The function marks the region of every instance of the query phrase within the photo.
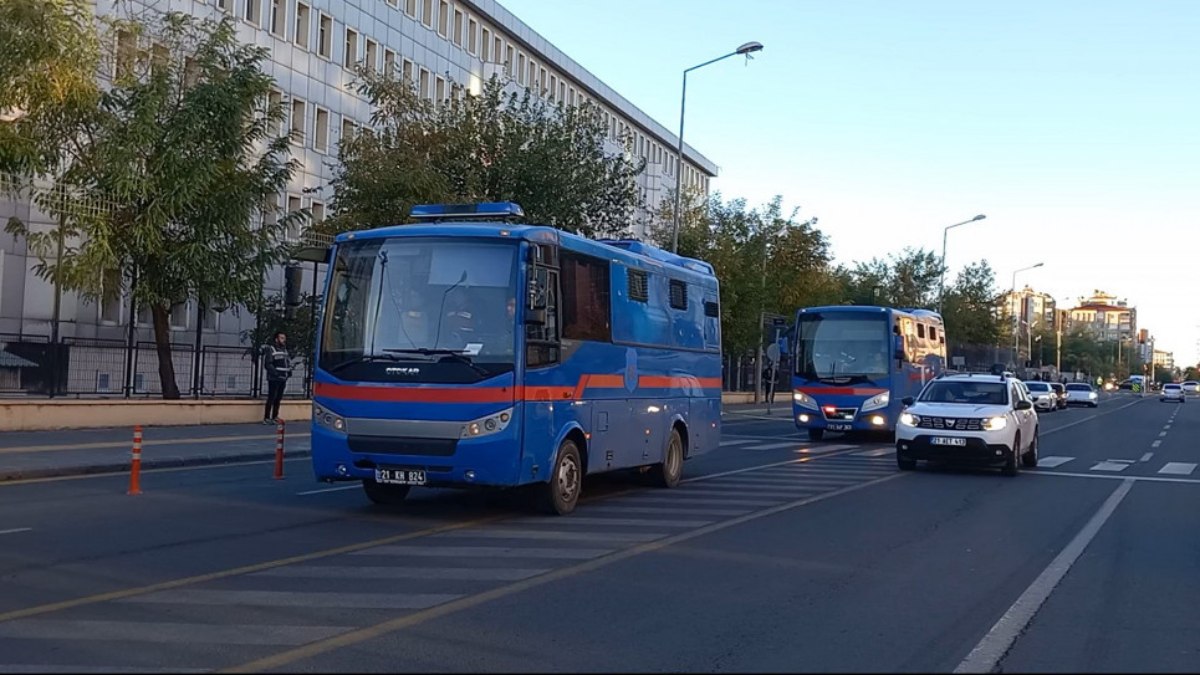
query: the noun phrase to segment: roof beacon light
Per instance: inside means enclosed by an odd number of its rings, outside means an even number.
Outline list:
[[[462,204],[432,204],[414,205],[410,211],[410,219],[423,221],[462,220],[505,220],[523,218],[524,214],[522,209],[518,204],[511,202],[490,202],[486,203]]]

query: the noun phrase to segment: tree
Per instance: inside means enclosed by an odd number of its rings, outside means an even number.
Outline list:
[[[343,140],[339,149],[340,166],[333,181],[335,214],[323,229],[345,231],[397,224],[406,220],[410,207],[416,203],[514,201],[521,205],[529,222],[548,224],[588,236],[627,234],[642,201],[636,179],[644,167],[644,159],[634,162],[603,150],[608,130],[595,106],[552,104],[530,92],[505,94],[504,85],[494,76],[477,96],[455,84],[448,102],[436,103],[423,99],[409,81],[365,67],[358,70],[358,89],[372,104],[372,129],[364,129],[351,140]]]
[[[997,345],[1003,331],[1000,317],[997,312],[998,292],[995,285],[995,273],[985,259],[961,269],[953,285],[946,290],[942,313],[947,336],[954,345]]]
[[[842,268],[836,275],[843,281],[843,296],[853,304],[874,304],[905,308],[931,308],[936,306],[939,292],[938,285],[942,270],[941,260],[933,251],[907,247],[899,254],[890,254],[886,260],[874,258],[869,261],[856,263],[853,268]]]
[[[269,342],[279,331],[287,334],[289,347],[294,355],[311,361],[316,342],[316,322],[313,316],[313,296],[307,293],[301,293],[298,305],[293,311],[289,311],[283,295],[278,293],[263,298],[247,306],[256,318],[255,326],[242,332],[240,336],[242,343],[247,345],[252,361],[257,370],[261,347]]]
[[[10,222],[9,232],[25,237],[39,261],[35,272],[91,299],[116,296],[127,286],[136,304],[151,311],[164,399],[179,398],[170,347],[169,315],[172,306],[194,297],[203,307],[246,305],[258,298],[264,274],[287,255],[279,240],[283,230],[306,216],[299,214],[282,215],[270,202],[288,183],[298,165],[288,158],[288,137],[275,137],[284,116],[281,107],[266,105],[273,81],[260,68],[268,50],[238,43],[232,18],[216,23],[172,11],[153,24],[116,20],[108,24],[118,46],[112,83],[85,118],[83,138],[68,169],[59,176],[54,190],[38,194],[38,205],[62,219],[64,237],[73,242],[60,257],[51,256],[50,236],[18,221]],[[260,226],[253,225],[258,214],[265,215]]]

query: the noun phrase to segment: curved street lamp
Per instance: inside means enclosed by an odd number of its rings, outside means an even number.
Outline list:
[[[945,292],[944,280],[946,269],[946,258],[947,236],[950,229],[985,219],[986,215],[980,214],[971,219],[944,227],[943,246],[941,258],[941,272],[939,282],[939,303],[938,310],[939,314],[943,312],[944,290]]]
[[[681,98],[681,107],[675,171],[675,199],[672,228],[672,253],[677,252],[678,246],[678,232],[680,220],[682,177],[683,165],[684,123],[685,115],[687,76],[689,72],[733,56],[743,55],[750,59],[752,54],[763,49],[763,45],[759,42],[751,41],[741,45],[735,51],[697,65],[683,71],[683,84]]]

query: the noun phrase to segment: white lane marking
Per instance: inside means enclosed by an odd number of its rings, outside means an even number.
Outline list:
[[[669,515],[673,514],[693,516],[739,516],[750,512],[749,508],[726,509],[695,507],[676,507],[665,505],[660,507],[650,506],[639,506],[605,505],[597,504],[588,508],[588,513],[599,516],[608,515],[642,514],[657,515]]]
[[[25,527],[23,528],[15,528],[3,530],[0,530],[0,535],[21,533],[22,532],[32,531],[33,528]]]
[[[1169,423],[1163,426],[1164,430],[1168,430],[1171,428],[1171,424]]]
[[[632,543],[649,541],[669,536],[670,532],[604,532],[592,531],[584,532],[552,530],[506,528],[498,528],[487,530],[473,529],[451,530],[428,536],[431,540],[452,539],[504,539],[527,540],[591,542],[628,542]]]
[[[794,448],[800,443],[796,442],[787,442],[783,443],[777,443],[765,445],[757,445],[748,447],[744,449],[755,451],[775,450],[785,448]]]
[[[117,602],[125,603],[148,604],[239,606],[306,608],[345,607],[374,609],[424,609],[460,598],[463,594],[417,593],[351,593],[339,591],[318,592],[308,591],[215,590],[201,589],[173,589],[141,596],[123,598]]]
[[[730,446],[750,444],[755,442],[754,440],[744,439],[732,439],[728,440],[722,440],[719,444],[720,447],[726,447]]]
[[[1164,437],[1168,434],[1167,433],[1166,431],[1162,431],[1159,433],[1159,437]]]
[[[1105,501],[1089,521],[1005,613],[953,672],[957,673],[990,673],[995,669],[1040,608],[1132,488],[1134,481],[1126,479]]]
[[[1161,446],[1162,442],[1162,440],[1156,440],[1152,442],[1152,446],[1153,448],[1157,448]]]
[[[1042,430],[1039,432],[1041,436],[1052,434],[1095,419],[1099,417],[1114,413],[1142,402],[1135,399],[1135,400],[1117,408],[1107,410],[1104,412],[1094,414],[1089,416],[1052,429]]]
[[[1124,470],[1130,466],[1130,464],[1108,460],[1108,461],[1101,462],[1091,467],[1090,471],[1106,471],[1119,472]]]
[[[12,621],[0,624],[0,637],[13,639],[36,640],[54,640],[60,644],[66,640],[89,640],[109,642],[135,642],[169,644],[275,645],[299,645],[348,631],[350,627],[330,626],[237,625],[224,625],[193,623],[172,623],[157,621],[78,620],[32,619]],[[345,594],[327,593],[332,596]]]
[[[550,525],[582,525],[652,527],[699,527],[711,524],[712,520],[649,518],[636,518],[573,516],[564,523],[557,519],[537,518],[519,518],[509,522],[518,525],[531,525],[535,526]]]
[[[1048,476],[1062,476],[1076,478],[1122,480],[1170,483],[1200,484],[1200,479],[1194,478],[1177,478],[1157,476],[1121,476],[1109,474],[1099,473],[1057,472],[1031,472],[1031,475]]]
[[[894,453],[894,448],[888,447],[878,448],[855,453],[851,453],[855,456],[875,458],[876,457],[880,457]]]
[[[1052,468],[1060,466],[1074,460],[1076,457],[1060,456],[1049,456],[1047,457],[1039,458],[1038,465],[1039,467]]]
[[[568,560],[593,559],[613,552],[612,548],[551,548],[495,546],[435,546],[406,544],[408,545],[385,545],[373,548],[351,552],[350,555],[435,557],[458,558],[538,558]]]
[[[389,566],[330,566],[296,565],[265,570],[250,575],[254,577],[343,579],[365,580],[372,579],[398,580],[403,579],[436,580],[502,581],[516,581],[548,572],[550,568],[456,568]]]
[[[299,496],[304,496],[308,495],[355,489],[361,489],[361,484],[355,482],[354,484],[307,491],[296,493]]]
[[[1140,461],[1143,462],[1148,462],[1153,457],[1154,453],[1152,452],[1147,452],[1141,457]]]
[[[1167,462],[1158,472],[1159,474],[1176,475],[1191,475],[1198,465],[1195,463]]]

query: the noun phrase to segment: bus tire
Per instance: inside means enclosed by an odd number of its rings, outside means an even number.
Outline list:
[[[809,440],[814,442],[818,442],[822,440],[824,436],[824,429],[808,429],[807,433]]]
[[[539,485],[539,505],[541,510],[552,515],[567,515],[575,509],[582,487],[582,473],[580,453],[574,440],[568,438],[563,441],[558,450],[548,482]]]
[[[684,458],[682,439],[678,430],[673,428],[671,431],[663,462],[652,466],[652,477],[655,484],[660,487],[667,488],[674,488],[680,483]]]
[[[410,486],[406,485],[399,485],[381,484],[372,479],[363,479],[363,488],[366,495],[373,503],[383,505],[396,505],[404,502],[410,490]]]

